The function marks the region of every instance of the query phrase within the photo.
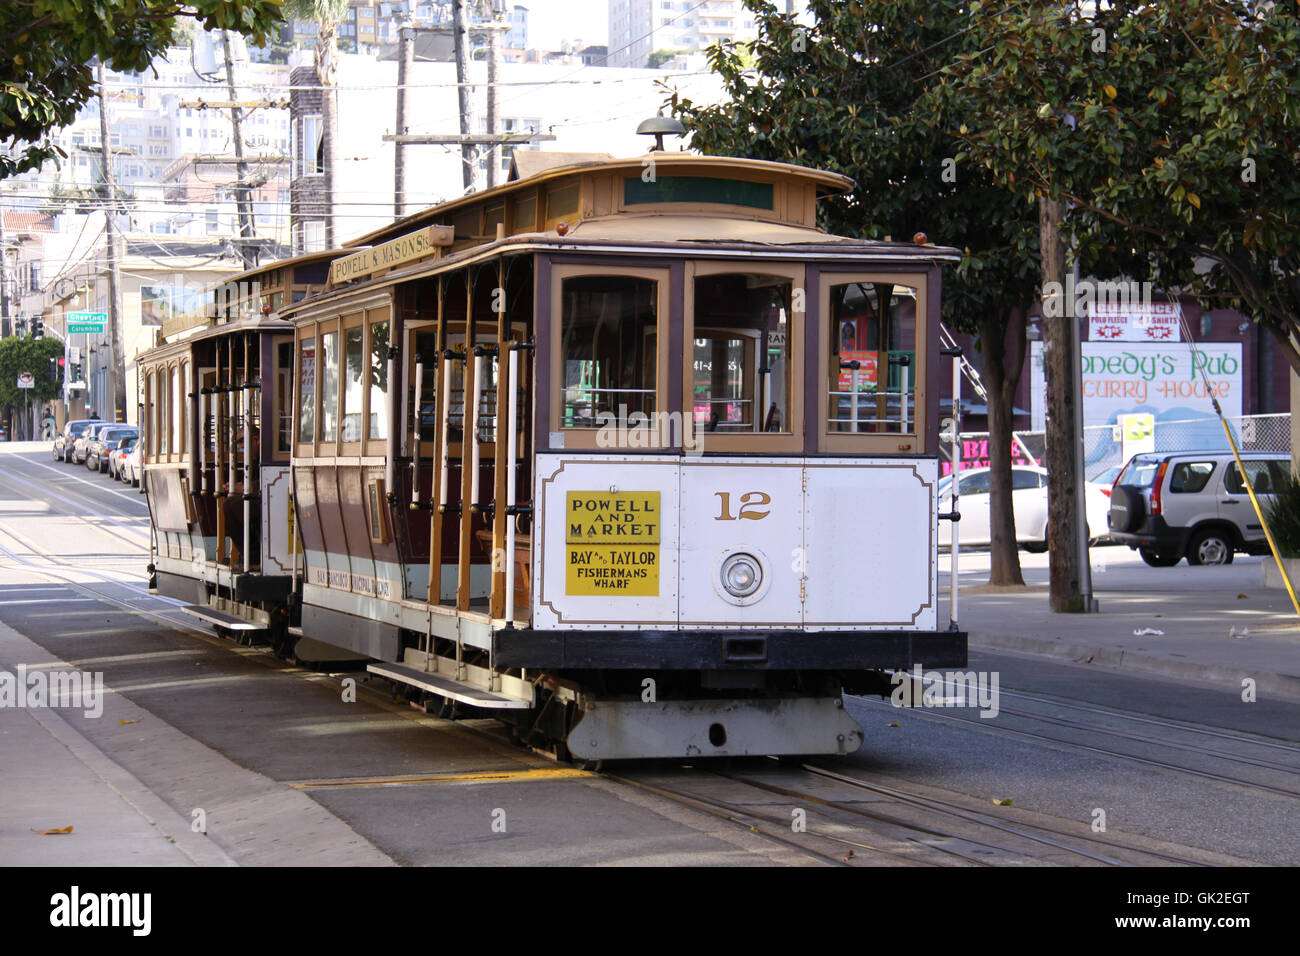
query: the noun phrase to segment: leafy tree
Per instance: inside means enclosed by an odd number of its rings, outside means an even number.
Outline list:
[[[909,240],[920,230],[935,242],[964,249],[966,255],[945,282],[943,317],[952,328],[978,335],[989,396],[992,555],[991,584],[1022,584],[1011,506],[1011,439],[1013,400],[1024,362],[1026,313],[1038,294],[1037,214],[975,163],[957,163],[965,117],[932,101],[933,77],[962,54],[978,50],[970,37],[966,3],[953,0],[866,0],[854,3],[814,0],[808,5],[815,24],[806,29],[762,0],[746,0],[759,26],[758,40],[742,46],[730,42],[709,49],[710,66],[722,79],[728,102],[710,107],[673,95],[671,108],[693,131],[692,145],[702,151],[797,163],[842,173],[857,181],[855,192],[820,203],[821,222],[829,232],[865,238]]]
[[[13,140],[14,151],[0,154],[0,179],[33,169],[64,153],[48,138],[51,131],[70,124],[96,92],[90,62],[100,57],[115,70],[142,72],[170,43],[179,22],[186,18],[198,21],[207,29],[232,29],[262,44],[281,23],[281,0],[8,0],[0,5],[0,141]]]
[[[348,11],[348,0],[287,0],[286,9],[292,18],[316,23],[318,29],[314,55],[314,67],[322,89],[322,117],[323,175],[327,212],[325,220],[325,248],[335,248],[334,200],[337,159],[337,102],[335,94],[336,76],[338,61],[338,28]]]
[[[1075,236],[1083,266],[1092,267],[1121,254],[1161,287],[1197,293],[1206,307],[1230,307],[1253,317],[1273,334],[1293,368],[1300,372],[1300,125],[1300,18],[1294,5],[1202,0],[1165,4],[1117,0],[1087,16],[1072,3],[1009,5],[987,10],[972,2],[971,36],[981,55],[964,57],[939,79],[946,102],[969,116],[963,153],[1022,196],[1050,195],[1071,204],[1065,227]]]
[[[31,339],[12,336],[0,340],[0,406],[3,410],[3,418],[10,422],[30,406],[34,407],[58,397],[59,385],[50,376],[50,360],[63,355],[63,344],[54,338]],[[26,372],[35,377],[35,387],[31,389],[18,389],[17,382],[19,375]]]
[[[935,99],[968,117],[962,156],[978,163],[1025,200],[1038,202],[1043,213],[1043,279],[1060,280],[1063,267],[1062,235],[1073,236],[1082,269],[1127,259],[1137,273],[1169,291],[1198,291],[1207,304],[1239,307],[1270,327],[1293,367],[1300,371],[1300,276],[1296,128],[1300,74],[1295,58],[1300,29],[1294,8],[1219,0],[1189,0],[1175,5],[1119,0],[1104,7],[1061,2],[984,6],[973,2],[969,33],[977,48],[944,71]],[[1068,318],[1047,323],[1049,419],[1049,478],[1052,608],[1058,610],[1081,609],[1080,570],[1073,546],[1072,514],[1078,507],[1063,453],[1075,439],[1064,429],[1074,397],[1055,383],[1052,355],[1061,356]]]

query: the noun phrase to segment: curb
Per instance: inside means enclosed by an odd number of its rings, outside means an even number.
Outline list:
[[[968,635],[969,646],[976,649],[1009,651],[1055,659],[1087,666],[1099,666],[1117,670],[1137,671],[1177,679],[1212,683],[1231,693],[1240,693],[1243,679],[1249,678],[1255,681],[1258,694],[1300,701],[1300,677],[1273,673],[1251,673],[1242,669],[1169,660],[1158,656],[1103,647],[1093,647],[1018,635],[970,631]]]

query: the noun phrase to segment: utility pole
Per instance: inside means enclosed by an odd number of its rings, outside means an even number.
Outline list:
[[[8,335],[14,333],[11,320],[9,296],[8,260],[6,250],[6,241],[3,218],[3,207],[0,205],[0,335]]]
[[[471,112],[470,89],[468,85],[469,59],[468,5],[472,0],[452,0],[454,50],[455,54],[461,137],[469,137]],[[464,187],[467,191],[474,185],[475,161],[476,149],[467,142],[462,142],[462,166]]]
[[[484,0],[491,20],[487,33],[487,95],[486,110],[487,132],[491,137],[499,133],[497,86],[500,51],[500,32],[501,25],[497,20],[497,0]],[[491,188],[497,185],[500,172],[501,146],[489,146],[487,168],[487,187]]]
[[[407,86],[414,60],[414,31],[409,13],[403,5],[399,27],[399,45],[396,132],[399,136],[409,132]],[[405,177],[406,143],[395,141],[394,179],[394,219],[404,217],[406,208],[406,184]]]
[[[234,104],[231,109],[234,149],[236,160],[236,180],[235,194],[241,240],[239,244],[239,251],[246,270],[257,266],[258,252],[254,241],[255,235],[251,194],[248,182],[248,167],[245,159],[242,132],[242,108]],[[226,76],[229,93],[232,103],[239,102],[235,84],[232,48],[229,31],[223,30],[222,35]]]
[[[1060,234],[1066,208],[1065,201],[1039,196],[1040,239],[1044,321],[1044,359],[1047,396],[1046,453],[1049,504],[1048,539],[1050,558],[1050,607],[1053,612],[1085,612],[1091,610],[1084,594],[1082,576],[1086,561],[1086,537],[1080,542],[1080,513],[1084,507],[1079,480],[1081,465],[1078,431],[1081,420],[1078,391],[1077,341],[1079,333],[1074,301],[1062,292],[1049,297],[1047,288],[1065,289],[1065,256]]]
[[[102,58],[98,66],[101,144],[105,183],[109,198],[106,208],[105,229],[109,270],[109,295],[110,354],[108,366],[110,399],[113,403],[113,421],[125,420],[126,401],[123,336],[121,310],[121,283],[119,267],[116,225],[114,221],[117,207],[117,198],[113,172],[111,143],[107,115],[106,75]]]

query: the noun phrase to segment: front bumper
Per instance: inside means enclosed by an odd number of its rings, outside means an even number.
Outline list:
[[[849,671],[948,667],[967,666],[967,633],[959,631],[824,631],[541,631],[529,629],[508,629],[495,632],[494,662],[497,666],[548,669],[591,669]]]

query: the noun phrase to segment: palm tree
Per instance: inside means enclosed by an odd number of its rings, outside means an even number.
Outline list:
[[[322,131],[324,187],[326,198],[325,241],[326,248],[334,248],[336,244],[334,214],[337,118],[335,88],[338,57],[337,35],[338,27],[347,14],[349,0],[287,0],[285,7],[287,15],[294,19],[316,22],[318,29],[315,50],[314,67],[322,89]]]

